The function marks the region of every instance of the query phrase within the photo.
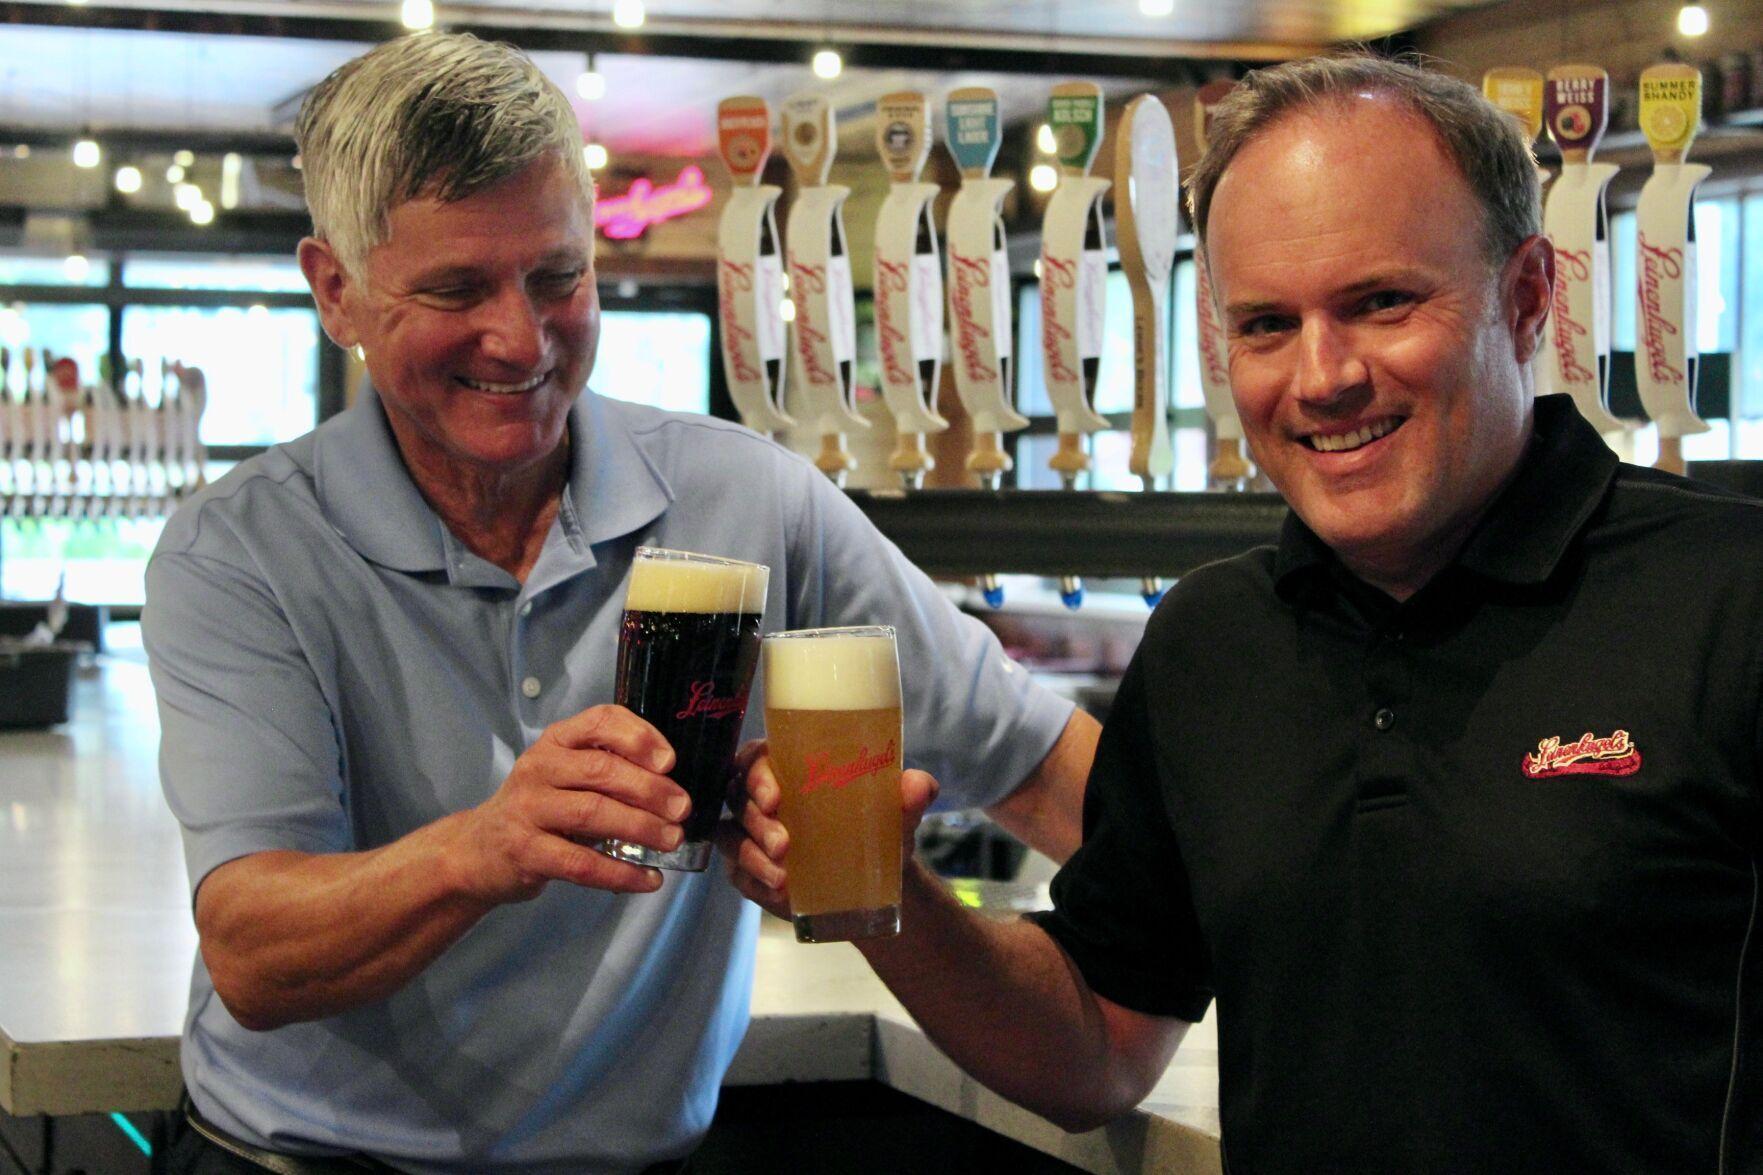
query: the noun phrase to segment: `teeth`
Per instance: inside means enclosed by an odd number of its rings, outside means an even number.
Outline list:
[[[499,394],[515,394],[531,390],[543,382],[548,374],[548,371],[520,384],[506,384],[477,380],[466,377],[460,377],[461,382],[474,390]]]
[[[1332,435],[1312,434],[1307,438],[1312,448],[1322,452],[1336,452],[1356,449],[1392,432],[1400,422],[1399,418],[1390,417],[1375,421],[1353,432]]]

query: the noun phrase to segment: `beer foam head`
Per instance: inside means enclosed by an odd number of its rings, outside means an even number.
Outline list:
[[[653,558],[640,553],[634,560],[625,603],[627,611],[763,614],[765,606],[769,570],[760,565],[671,552]]]
[[[817,637],[780,636],[764,642],[764,684],[766,704],[771,709],[812,710],[852,710],[892,708],[900,704],[899,671],[891,631],[883,635],[835,634]]]

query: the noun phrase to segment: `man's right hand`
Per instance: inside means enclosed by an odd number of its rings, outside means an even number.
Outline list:
[[[496,794],[469,813],[466,831],[467,852],[461,855],[462,887],[493,903],[528,900],[554,879],[613,892],[652,892],[662,884],[661,872],[611,858],[588,845],[609,837],[668,852],[681,844],[690,803],[685,791],[665,775],[675,764],[674,751],[656,728],[621,705],[598,705],[551,725],[519,759]]]

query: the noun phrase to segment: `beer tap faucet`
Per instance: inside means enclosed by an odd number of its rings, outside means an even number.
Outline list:
[[[1200,378],[1206,411],[1215,431],[1215,452],[1207,473],[1209,488],[1227,490],[1246,490],[1255,470],[1246,459],[1242,425],[1236,411],[1229,384],[1226,344],[1210,282],[1209,268],[1201,246],[1196,242],[1195,248],[1197,340]],[[1199,88],[1194,108],[1194,127],[1199,148],[1203,152],[1208,142],[1212,115],[1216,107],[1235,87],[1235,81],[1213,81]]]
[[[1685,471],[1681,437],[1710,430],[1694,409],[1698,361],[1696,329],[1697,257],[1693,205],[1695,189],[1712,172],[1708,166],[1683,161],[1700,124],[1701,75],[1693,66],[1671,63],[1649,67],[1640,77],[1640,125],[1653,154],[1654,168],[1640,195],[1637,207],[1637,332],[1636,377],[1642,403],[1657,429],[1659,449],[1656,467],[1680,474]]]
[[[1092,463],[1087,446],[1089,435],[1108,427],[1108,421],[1095,412],[1092,399],[1100,364],[1105,308],[1107,261],[1100,200],[1110,181],[1087,175],[1102,138],[1102,92],[1094,82],[1066,82],[1053,86],[1048,106],[1048,120],[1054,136],[1061,177],[1044,213],[1040,268],[1042,354],[1045,386],[1058,420],[1058,449],[1049,462],[1069,492]],[[1060,597],[1066,607],[1075,609],[1083,603],[1083,585],[1079,576],[1060,576]]]
[[[826,184],[836,147],[834,111],[824,98],[803,94],[784,103],[783,144],[799,187],[785,228],[790,293],[795,309],[792,378],[804,396],[804,424],[819,431],[822,443],[814,464],[839,485],[856,463],[844,446],[844,432],[866,430],[870,424],[855,411],[854,390],[855,331],[853,288],[842,215],[848,187]]]
[[[759,182],[771,148],[771,113],[763,98],[746,96],[725,99],[718,106],[718,151],[734,183],[719,223],[718,298],[723,365],[729,389],[744,424],[763,435],[791,427],[796,423],[783,411],[785,369],[785,332],[781,313],[783,269],[774,209],[782,189]]]
[[[1611,343],[1610,304],[1611,264],[1604,203],[1605,189],[1620,168],[1590,161],[1607,124],[1608,76],[1596,66],[1570,65],[1550,69],[1544,89],[1544,122],[1562,154],[1561,172],[1548,189],[1543,228],[1555,247],[1556,265],[1551,317],[1548,327],[1549,352],[1538,365],[1538,393],[1567,392],[1588,422],[1603,433],[1620,432],[1628,426],[1608,409],[1608,374]]]
[[[887,463],[909,490],[921,487],[925,473],[936,464],[925,446],[925,434],[945,431],[949,423],[935,409],[943,346],[943,281],[930,204],[941,190],[937,184],[917,182],[931,147],[931,110],[925,94],[918,92],[889,93],[877,101],[876,145],[892,182],[877,217],[875,234],[874,302],[881,388],[896,425],[896,446]]]
[[[1147,492],[1155,490],[1157,479],[1170,473],[1172,458],[1168,425],[1169,359],[1169,299],[1177,230],[1178,191],[1176,145],[1171,121],[1165,105],[1153,95],[1142,95],[1126,105],[1117,131],[1114,199],[1117,246],[1133,298],[1135,388],[1130,468]],[[1164,591],[1160,578],[1148,576],[1141,579],[1141,593],[1148,606],[1156,606]]]

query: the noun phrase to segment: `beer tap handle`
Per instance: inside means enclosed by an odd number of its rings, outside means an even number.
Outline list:
[[[839,485],[856,463],[844,446],[844,431],[866,429],[869,423],[856,413],[854,401],[855,326],[849,255],[846,250],[841,208],[849,189],[826,185],[836,148],[834,111],[825,98],[815,95],[798,95],[783,103],[783,146],[799,188],[786,232],[791,298],[795,306],[794,337],[795,370],[808,405],[809,425],[817,427],[823,440],[814,464]]]
[[[910,490],[921,487],[924,475],[936,465],[925,444],[925,434],[944,431],[949,424],[935,409],[943,342],[942,279],[931,203],[941,189],[918,181],[932,145],[931,105],[923,92],[905,91],[885,95],[877,101],[876,147],[890,178],[889,191],[878,212],[875,228],[874,305],[880,389],[895,422],[896,444],[887,464]]]
[[[1688,150],[1699,128],[1702,78],[1697,68],[1679,63],[1667,63],[1646,68],[1640,76],[1640,123],[1655,163],[1637,203],[1637,332],[1636,377],[1642,403],[1656,427],[1660,447],[1655,467],[1677,473],[1686,472],[1681,437],[1709,430],[1694,408],[1698,361],[1695,319],[1698,262],[1693,212],[1694,190],[1710,173],[1710,168],[1685,162]]]
[[[1196,243],[1195,254],[1198,364],[1205,406],[1215,432],[1214,455],[1208,469],[1208,488],[1231,490],[1245,490],[1255,471],[1244,455],[1243,429],[1230,390],[1225,337],[1213,297],[1208,266],[1202,250]],[[1195,137],[1202,153],[1209,142],[1212,113],[1237,84],[1227,80],[1209,82],[1198,89],[1193,110]],[[1141,594],[1160,596],[1162,588],[1158,583],[1155,589]]]
[[[788,357],[781,308],[783,296],[783,261],[776,243],[775,204],[781,189],[759,183],[771,148],[771,111],[762,97],[741,96],[724,99],[717,108],[718,150],[734,184],[718,225],[718,306],[723,365],[730,394],[746,426],[763,434],[793,427],[795,422],[781,409]]]
[[[1526,137],[1527,144],[1534,144],[1543,125],[1544,77],[1539,71],[1525,67],[1503,66],[1488,70],[1484,75],[1482,85],[1484,96],[1497,107],[1517,119]],[[1541,182],[1547,184],[1551,176],[1546,169],[1538,165],[1536,169]]]

